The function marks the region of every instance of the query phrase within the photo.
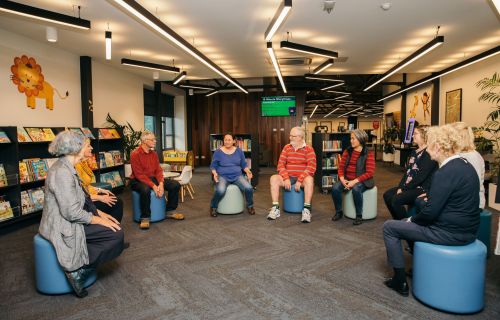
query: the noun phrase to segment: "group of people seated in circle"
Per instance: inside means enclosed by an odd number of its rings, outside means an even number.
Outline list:
[[[400,184],[384,192],[383,198],[393,219],[384,223],[383,234],[389,264],[394,270],[394,275],[385,281],[384,285],[407,297],[409,292],[403,255],[402,240],[407,240],[410,250],[415,240],[446,245],[464,245],[475,241],[480,213],[485,204],[482,183],[484,179],[484,160],[475,150],[472,130],[464,123],[455,123],[438,127],[416,126],[414,141],[418,148],[411,153]],[[92,156],[90,141],[80,134],[70,131],[65,131],[58,134],[49,147],[49,152],[61,158],[50,168],[45,184],[45,201],[39,233],[54,246],[58,260],[77,297],[86,297],[85,281],[98,265],[118,257],[127,246],[120,223],[123,216],[123,202],[110,191],[91,186],[94,176],[86,160]],[[290,143],[284,147],[279,158],[276,174],[270,177],[271,208],[266,218],[273,221],[280,217],[279,193],[281,188],[287,190],[304,191],[304,202],[301,219],[303,223],[311,223],[311,205],[314,188],[314,174],[316,170],[315,150],[305,142],[305,130],[301,127],[293,127],[290,132]],[[179,182],[164,177],[155,151],[155,135],[147,131],[142,134],[140,146],[132,152],[130,160],[132,168],[131,188],[140,194],[140,229],[149,229],[151,215],[150,206],[152,190],[155,197],[164,197],[167,192],[167,216],[173,219],[185,219],[182,214],[174,212],[178,206]],[[363,192],[374,187],[375,159],[373,152],[367,149],[368,136],[365,131],[357,129],[350,133],[351,146],[344,150],[338,168],[338,180],[332,187],[333,212],[332,220],[337,221],[343,217],[342,204],[342,193],[351,189],[356,215],[353,224],[360,225],[363,221]],[[229,133],[224,135],[224,143],[214,154],[210,168],[215,184],[215,191],[210,204],[210,215],[217,218],[217,208],[229,184],[236,184],[245,195],[248,213],[254,215],[253,189],[250,183],[252,173],[246,162],[242,150],[235,146],[234,136]],[[406,206],[416,207],[416,213],[410,217]]]

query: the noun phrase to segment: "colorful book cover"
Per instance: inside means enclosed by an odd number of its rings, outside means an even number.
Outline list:
[[[84,135],[81,129],[79,128],[66,128],[70,131],[75,132],[81,134],[83,134]]]
[[[99,131],[99,138],[102,139],[113,139],[113,137],[108,128],[100,128]]]
[[[38,160],[36,160],[32,162],[33,173],[34,175],[34,180],[43,180],[46,178],[48,170],[46,161],[42,159]]]
[[[18,142],[32,142],[32,140],[29,136],[25,129],[21,127],[18,127],[17,130]]]
[[[115,184],[117,187],[122,186],[124,185],[121,176],[118,171],[113,171],[112,174],[113,180],[115,183]]]
[[[114,166],[114,163],[112,154],[109,152],[104,152],[105,161],[106,167],[110,167]]]
[[[14,216],[13,211],[11,207],[10,202],[6,201],[1,201],[0,204],[0,221],[6,220],[13,217]]]
[[[108,130],[108,131],[113,139],[119,139],[120,137],[120,136],[117,130],[113,128],[109,129]]]
[[[19,164],[19,175],[20,183],[23,183],[30,182],[30,178],[26,162],[22,161],[20,161]]]
[[[44,192],[42,188],[38,188],[34,189],[28,190],[28,193],[32,201],[33,205],[34,211],[43,210],[44,198]]]
[[[105,168],[106,166],[105,158],[104,153],[105,152],[99,152],[99,167],[101,168]]]
[[[21,194],[21,209],[22,215],[28,214],[34,211],[34,205],[27,191],[22,191]]]
[[[91,139],[95,139],[95,137],[90,129],[85,127],[82,127],[81,130],[86,137]]]
[[[0,130],[0,143],[10,143],[11,141],[7,135],[6,132]]]
[[[51,141],[55,139],[55,135],[51,128],[44,128],[42,129],[44,133],[45,139],[44,141]]]
[[[33,142],[39,142],[46,141],[45,135],[44,131],[40,128],[35,128],[25,127],[25,129],[28,134]]]
[[[8,185],[7,177],[6,174],[5,169],[3,164],[0,164],[0,187],[4,187]]]
[[[123,164],[123,158],[121,152],[117,150],[113,150],[109,152],[112,154],[113,158],[114,165],[119,165]]]

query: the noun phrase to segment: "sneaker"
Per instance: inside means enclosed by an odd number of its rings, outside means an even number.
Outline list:
[[[149,229],[150,225],[150,223],[149,219],[142,219],[140,223],[140,229]]]
[[[276,220],[279,216],[280,218],[280,209],[274,206],[273,206],[270,211],[268,215],[267,214],[267,219],[270,220]]]
[[[174,213],[166,215],[166,218],[177,220],[184,220],[185,218],[183,214],[179,213]]]
[[[306,223],[310,223],[311,219],[311,214],[309,209],[308,208],[304,208],[302,211],[302,217],[301,222]]]

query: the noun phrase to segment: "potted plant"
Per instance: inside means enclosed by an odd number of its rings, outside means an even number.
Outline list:
[[[114,120],[108,112],[106,119],[107,123],[109,124],[111,128],[119,129],[123,130],[124,157],[125,167],[125,177],[129,177],[132,171],[130,163],[130,156],[131,152],[137,148],[140,144],[140,139],[142,131],[138,130],[134,130],[130,123],[128,121],[125,125],[121,125]]]
[[[398,135],[398,131],[396,127],[389,127],[384,130],[384,134],[383,138],[384,142],[383,149],[383,161],[386,162],[394,162],[394,150],[393,142],[397,139]]]

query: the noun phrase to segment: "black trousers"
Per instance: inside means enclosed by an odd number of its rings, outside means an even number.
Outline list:
[[[98,210],[100,210],[114,217],[117,221],[121,222],[123,215],[123,201],[119,198],[117,198],[117,200],[115,204],[111,206],[103,202],[99,201],[94,201],[94,204]]]
[[[150,195],[152,189],[148,184],[143,183],[136,179],[131,180],[131,186],[132,190],[138,192],[140,195],[141,219],[148,219],[151,217],[150,202],[151,202]],[[166,211],[171,211],[176,209],[178,205],[179,191],[181,187],[178,181],[173,180],[169,179],[164,179],[164,189],[167,194],[167,200]],[[158,185],[158,182],[155,177],[150,177],[151,181],[156,185]]]
[[[394,220],[399,220],[407,218],[407,211],[405,205],[414,205],[416,198],[424,192],[422,189],[413,189],[404,191],[397,195],[398,186],[387,190],[383,195],[384,201]]]
[[[120,255],[123,251],[124,237],[123,229],[115,232],[108,228],[101,225],[90,224],[84,226],[89,258],[89,266],[94,268],[103,263],[114,259]]]

